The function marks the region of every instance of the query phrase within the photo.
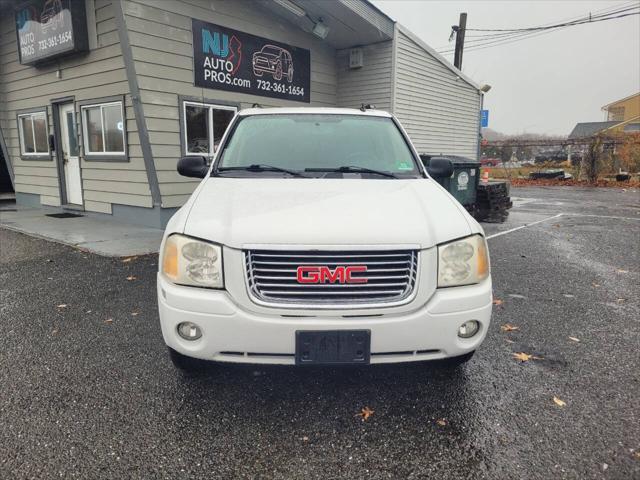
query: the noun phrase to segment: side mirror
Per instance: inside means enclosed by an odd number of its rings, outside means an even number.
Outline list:
[[[208,171],[207,159],[203,156],[186,156],[179,159],[177,167],[177,170],[180,175],[187,177],[200,178],[204,178]]]
[[[427,167],[427,171],[430,176],[434,178],[446,178],[451,177],[454,171],[452,162],[448,159],[444,157],[432,157],[429,162]]]

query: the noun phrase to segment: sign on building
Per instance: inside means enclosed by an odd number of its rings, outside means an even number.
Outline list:
[[[32,0],[18,5],[15,10],[15,20],[20,64],[33,64],[77,52],[88,51],[88,41],[85,2],[74,0]]]
[[[285,44],[217,25],[193,19],[192,24],[194,56],[194,82],[196,86],[208,88],[310,103],[310,50]]]

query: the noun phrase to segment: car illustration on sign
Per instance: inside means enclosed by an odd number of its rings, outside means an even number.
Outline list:
[[[62,9],[63,11],[61,0],[47,0],[44,5],[40,18],[41,27],[44,34],[51,28],[54,32],[63,24]]]
[[[252,59],[253,71],[256,76],[260,77],[265,73],[271,74],[274,80],[281,81],[284,75],[290,84],[293,80],[294,68],[291,53],[285,49],[271,44],[268,44],[263,46],[259,52],[255,52]]]

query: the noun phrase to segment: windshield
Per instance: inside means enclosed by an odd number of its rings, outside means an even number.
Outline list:
[[[271,46],[264,46],[260,53],[276,56],[280,54],[281,50],[281,49]]]
[[[236,170],[258,164],[298,172],[307,172],[305,176],[338,178],[356,175],[372,179],[375,174],[363,172],[353,173],[358,169],[366,169],[389,173],[399,178],[415,178],[421,176],[412,154],[403,136],[391,118],[359,115],[309,114],[251,115],[240,119],[225,146],[215,170],[232,169]],[[342,168],[343,172],[330,172]]]

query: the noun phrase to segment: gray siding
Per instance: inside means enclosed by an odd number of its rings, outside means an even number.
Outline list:
[[[397,33],[396,54],[396,80],[394,92],[394,112],[405,128],[419,153],[459,155],[477,159],[479,138],[478,134],[481,96],[477,89],[459,76],[423,47],[419,45],[400,29]]]
[[[267,106],[304,106],[299,102],[288,101],[202,88],[194,86],[191,18],[203,20],[309,49],[311,53],[311,106],[335,106],[337,78],[335,64],[335,51],[324,43],[251,2],[208,0],[185,0],[160,2],[153,0],[127,0],[124,4],[125,19],[133,56],[162,197],[162,207],[173,207],[183,205],[198,182],[179,176],[175,170],[180,151],[178,95],[201,98],[208,101],[239,102],[243,109],[257,103]]]
[[[338,76],[337,101],[339,107],[359,108],[364,103],[374,104],[377,109],[390,111],[392,107],[391,103],[392,77],[392,65],[393,41],[388,41],[362,47],[363,51],[364,66],[356,69],[349,69],[349,55],[350,49],[341,50],[337,51],[337,72]]]
[[[21,160],[16,117],[16,111],[30,108],[47,106],[49,133],[54,134],[51,100],[73,95],[76,102],[115,95],[126,95],[126,125],[131,161],[124,163],[96,162],[85,162],[81,150],[81,172],[85,210],[111,213],[111,203],[151,207],[151,200],[144,165],[140,151],[136,125],[131,105],[118,36],[115,25],[112,5],[109,0],[87,0],[87,9],[92,9],[95,16],[95,28],[89,27],[94,36],[89,42],[96,47],[88,54],[58,60],[54,64],[38,67],[26,66],[19,64],[15,29],[12,15],[3,15],[0,19],[0,123],[15,172],[15,188],[17,193],[28,193],[40,195],[41,204],[60,206],[60,194],[57,164],[53,157],[49,160]],[[76,118],[81,133],[79,110],[77,106]],[[90,22],[93,17],[89,11],[88,16]]]

